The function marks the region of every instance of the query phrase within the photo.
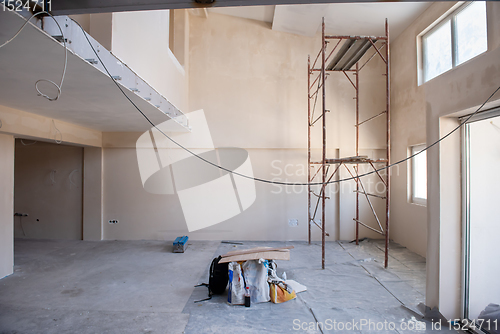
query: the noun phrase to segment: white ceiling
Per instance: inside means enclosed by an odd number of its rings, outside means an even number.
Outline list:
[[[33,84],[39,79],[60,80],[64,59],[64,54],[62,45],[43,32],[29,24],[12,43],[0,49],[0,104],[13,108],[26,111],[103,131],[146,131],[150,126],[121,94],[115,85],[111,84],[109,77],[76,55],[68,52],[68,68],[60,100],[51,102],[37,95]],[[267,6],[210,9],[210,12],[220,13],[248,18],[272,23],[272,29],[310,36],[318,32],[322,16],[326,19],[327,33],[342,35],[382,35],[386,16],[390,22],[392,39],[396,37],[419,15],[428,7],[431,3],[408,3],[387,3]],[[23,18],[14,13],[0,10],[0,40],[6,40],[14,35],[23,22]],[[148,116],[156,125],[170,118],[149,103],[127,89],[127,94]]]
[[[320,31],[321,21],[325,16],[326,30],[327,34],[336,35],[361,35],[380,36],[385,34],[384,29],[385,18],[389,21],[391,40],[398,36],[421,14],[433,3],[430,2],[378,2],[374,3],[347,3],[267,6],[241,7],[213,8],[208,12],[224,14],[267,22],[271,22],[273,30],[281,31],[306,36],[313,36]]]

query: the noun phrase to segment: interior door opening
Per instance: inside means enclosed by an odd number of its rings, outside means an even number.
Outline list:
[[[24,139],[16,139],[15,148],[14,191],[14,237],[20,239],[53,239],[82,240],[82,214],[83,186],[82,180],[83,172],[83,148],[79,147]]]
[[[482,329],[487,329],[491,325],[489,333],[500,333],[500,262],[498,256],[498,247],[500,231],[500,132],[500,109],[480,114],[470,120],[466,125],[464,131],[464,195],[464,304],[464,318],[477,321],[483,324]]]

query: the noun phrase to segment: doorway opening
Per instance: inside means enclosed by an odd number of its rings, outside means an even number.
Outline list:
[[[463,215],[464,219],[463,230],[464,252],[463,307],[464,319],[474,320],[479,328],[479,323],[485,328],[499,329],[500,306],[500,262],[497,255],[498,235],[500,235],[500,206],[498,202],[500,195],[500,176],[498,172],[500,164],[500,108],[476,115],[465,125],[463,133],[463,165],[464,185],[463,190],[464,196]]]
[[[16,139],[15,146],[14,191],[14,237],[21,239],[51,239],[82,240],[83,196],[83,147],[64,145],[26,139]]]

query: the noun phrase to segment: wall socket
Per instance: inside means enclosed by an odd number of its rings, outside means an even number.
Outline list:
[[[298,219],[290,219],[288,220],[288,224],[290,227],[294,227],[298,226]]]
[[[116,224],[120,222],[117,220],[109,220],[109,224]]]

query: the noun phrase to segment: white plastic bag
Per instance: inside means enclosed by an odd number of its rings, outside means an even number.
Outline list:
[[[242,266],[243,274],[245,280],[246,286],[248,286],[250,291],[251,303],[257,303],[266,302],[270,301],[270,297],[269,286],[267,279],[268,274],[268,270],[267,261],[261,259],[259,260],[249,260],[245,262]]]
[[[244,295],[245,289],[244,280],[242,274],[241,266],[236,262],[230,262],[228,266],[229,274],[229,286],[228,299],[228,303],[234,305],[244,305]]]

